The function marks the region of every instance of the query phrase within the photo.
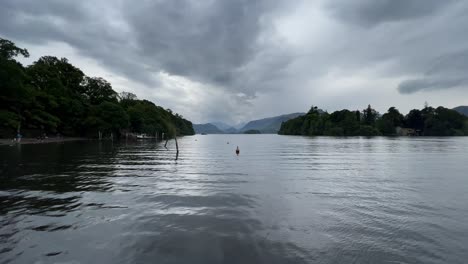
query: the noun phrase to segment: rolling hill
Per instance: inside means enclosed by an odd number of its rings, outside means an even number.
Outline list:
[[[225,132],[221,130],[216,126],[210,123],[206,123],[208,124],[193,124],[193,127],[195,131],[195,133],[200,134],[204,133],[209,134],[221,134],[225,133]]]
[[[259,132],[269,134],[267,133],[276,134],[279,130],[282,123],[291,119],[306,114],[304,113],[293,113],[289,114],[266,118],[257,120],[253,120],[247,123],[240,128],[235,128],[235,127],[222,122],[214,122],[203,124],[194,124],[193,127],[196,133],[199,134],[203,133],[210,134],[232,134],[243,133],[247,131],[258,130]]]
[[[459,106],[452,109],[466,116],[468,116],[468,106]]]
[[[211,122],[209,123],[215,126],[219,129],[225,133],[229,134],[233,134],[238,132],[239,131],[235,128],[234,127],[222,122]]]
[[[296,117],[306,114],[304,113],[291,113],[293,114],[288,114],[284,115],[261,119],[248,122],[245,126],[240,129],[240,132],[244,132],[250,130],[258,130],[262,133],[277,133],[279,130],[281,126],[282,122],[284,122]]]

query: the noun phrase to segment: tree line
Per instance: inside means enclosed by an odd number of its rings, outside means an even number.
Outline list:
[[[65,58],[59,58],[51,56],[43,56],[32,64],[25,67],[15,59],[19,56],[28,57],[30,53],[25,49],[17,47],[13,42],[0,38],[0,137],[11,137],[17,133],[21,133],[26,136],[34,136],[45,134],[58,134],[68,136],[76,136],[97,137],[99,133],[118,136],[128,132],[139,133],[146,133],[152,135],[164,133],[169,136],[178,135],[190,135],[194,134],[192,123],[169,109],[164,109],[147,100],[139,100],[136,95],[126,92],[118,94],[105,79],[98,77],[88,77],[78,68],[74,66]]]
[[[428,136],[468,136],[468,118],[454,110],[448,109],[440,106],[436,108],[431,107],[426,104],[424,108],[420,110],[416,109],[411,110],[406,116],[402,114],[394,107],[389,108],[385,114],[381,115],[369,105],[366,109],[359,111],[342,110],[331,113],[324,112],[313,106],[305,115],[283,122],[278,134],[289,135],[330,136],[388,136],[405,135]]]

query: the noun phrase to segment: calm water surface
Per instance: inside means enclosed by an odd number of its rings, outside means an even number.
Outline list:
[[[149,142],[118,144],[91,142],[13,146],[0,146],[0,263],[468,263],[468,138],[312,138],[271,135],[209,135],[179,138],[181,150],[179,160],[175,161],[174,145],[170,144],[167,151],[161,143]],[[238,157],[233,153],[237,144],[242,152]]]

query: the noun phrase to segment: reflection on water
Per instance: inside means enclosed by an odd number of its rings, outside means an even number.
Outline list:
[[[180,138],[179,143],[181,151],[177,161],[174,145],[167,150],[161,144],[154,142],[124,143],[73,142],[62,144],[0,146],[0,263],[306,263],[465,263],[468,256],[466,249],[468,242],[468,175],[468,138],[312,138],[269,135],[209,135]],[[242,155],[236,156],[234,150],[238,144]]]

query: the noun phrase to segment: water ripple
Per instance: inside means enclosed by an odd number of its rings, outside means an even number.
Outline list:
[[[173,142],[166,149],[158,142],[85,143],[73,142],[62,144],[24,145],[19,148],[0,146],[0,153],[4,159],[0,176],[0,263],[154,263],[293,263],[465,263],[468,255],[465,247],[468,243],[468,176],[467,138],[312,138],[269,135],[211,135],[180,138],[181,153],[176,161]],[[236,157],[233,147],[241,147],[241,155]]]

